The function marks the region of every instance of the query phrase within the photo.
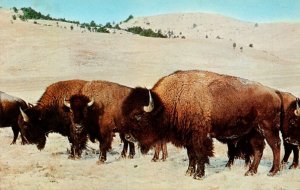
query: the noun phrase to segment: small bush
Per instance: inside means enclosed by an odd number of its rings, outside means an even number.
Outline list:
[[[12,16],[13,20],[16,20],[16,15],[14,15]]]
[[[18,9],[15,7],[13,7],[13,11],[16,13],[18,13]]]
[[[129,15],[129,17],[123,22],[128,22],[130,20],[134,18],[133,15]]]
[[[253,44],[249,44],[249,47],[253,48]]]
[[[73,25],[71,25],[70,28],[72,31],[74,29]]]

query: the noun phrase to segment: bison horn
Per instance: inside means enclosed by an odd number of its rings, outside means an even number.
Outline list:
[[[24,122],[28,122],[29,120],[29,118],[25,112],[23,111],[21,107],[19,107],[21,115],[22,115]]]
[[[89,107],[93,105],[94,103],[94,98],[92,98],[92,100],[86,105]]]
[[[148,106],[144,106],[143,108],[145,112],[151,112],[154,108],[154,104],[151,94],[150,89],[149,92],[149,105]]]
[[[300,116],[300,109],[299,102],[299,98],[296,98],[296,111],[295,109],[294,113],[296,116]]]
[[[64,105],[69,108],[71,108],[71,106],[69,102],[67,102],[65,96],[64,98]]]

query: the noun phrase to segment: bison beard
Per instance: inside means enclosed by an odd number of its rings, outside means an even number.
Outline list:
[[[279,171],[280,159],[280,141],[279,134],[281,101],[274,89],[269,88],[257,83],[240,78],[203,71],[180,71],[174,73],[159,80],[151,90],[151,98],[147,89],[139,88],[133,89],[122,105],[122,111],[126,125],[124,132],[133,135],[141,144],[145,151],[160,140],[165,140],[170,141],[177,146],[182,146],[186,148],[189,159],[188,175],[192,175],[197,179],[201,179],[205,174],[204,168],[209,159],[213,154],[212,138],[221,138],[226,140],[237,139],[251,132],[254,128],[258,134],[265,137],[273,152],[273,165],[270,171],[269,175],[274,175]],[[255,173],[261,157],[264,145],[261,140],[261,137],[255,137],[251,144],[256,159],[251,165],[246,175],[251,175]],[[152,105],[152,109],[144,109]]]
[[[69,139],[71,143],[71,150],[69,158],[73,159],[80,158],[82,153],[82,150],[86,148],[88,132],[93,130],[89,129],[94,126],[98,127],[97,121],[97,117],[98,113],[96,109],[96,106],[92,105],[94,104],[94,100],[89,101],[89,98],[83,95],[74,95],[70,97],[69,101],[64,100],[64,105],[65,105],[67,109],[66,110],[69,116],[71,122],[70,129],[70,135]],[[94,122],[94,124],[91,123]]]

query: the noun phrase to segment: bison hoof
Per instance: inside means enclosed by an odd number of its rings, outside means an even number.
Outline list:
[[[296,163],[292,163],[292,165],[288,168],[290,169],[294,169],[298,168],[298,164]]]
[[[256,171],[250,170],[248,170],[245,174],[245,176],[252,176],[256,174]]]
[[[232,163],[229,163],[229,162],[224,166],[227,168],[231,169]]]
[[[133,159],[134,157],[134,155],[129,155],[128,157],[129,159]]]
[[[277,172],[269,172],[267,175],[273,177],[271,176],[275,176]]]
[[[272,166],[272,169],[269,171],[268,176],[274,176],[278,173],[279,169],[276,168],[275,170]]]
[[[75,156],[71,155],[69,155],[68,158],[69,159],[75,160]]]
[[[105,164],[105,160],[101,160],[103,159],[97,161],[98,166],[99,165]]]
[[[155,162],[159,161],[158,160],[157,158],[154,158],[150,161]]]
[[[204,174],[201,173],[199,174],[200,173],[196,174],[192,177],[197,180],[202,180],[204,178]]]
[[[189,168],[186,172],[186,174],[184,175],[188,176],[192,176],[195,172],[196,171],[192,168]]]

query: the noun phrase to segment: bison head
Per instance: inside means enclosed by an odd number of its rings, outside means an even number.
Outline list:
[[[123,132],[126,134],[130,134],[139,142],[141,149],[142,153],[147,153],[150,148],[158,141],[163,137],[162,123],[163,115],[163,105],[157,95],[149,90],[144,88],[136,88],[131,91],[128,97],[124,101],[122,107],[122,112],[124,121]]]
[[[64,104],[68,109],[71,121],[72,124],[76,127],[84,127],[82,126],[87,117],[88,113],[88,109],[94,104],[94,99],[90,100],[89,99],[87,96],[81,95],[74,95],[70,97],[70,98],[67,102],[65,98],[64,99]]]
[[[45,147],[46,139],[46,134],[45,127],[43,127],[43,124],[41,116],[41,111],[36,107],[29,107],[28,109],[24,110],[20,109],[21,115],[20,113],[19,119],[18,121],[21,132],[24,137],[29,143],[36,144],[38,149],[40,150],[44,148]]]
[[[283,129],[283,131],[285,138],[286,142],[296,145],[300,145],[300,111],[299,102],[300,100],[298,98],[293,102],[292,102],[288,109],[287,109],[285,117],[285,121]]]

